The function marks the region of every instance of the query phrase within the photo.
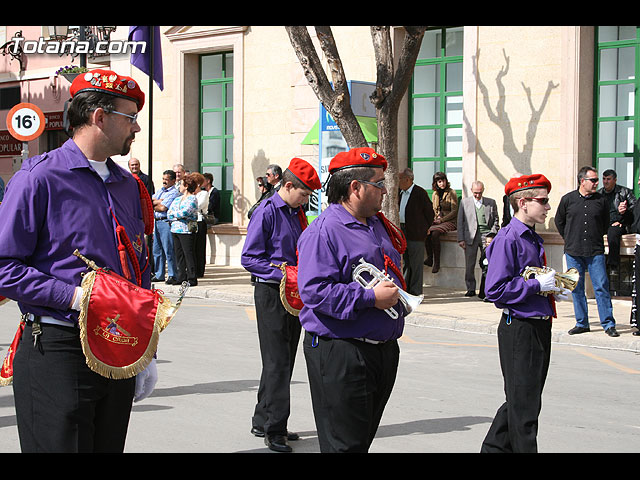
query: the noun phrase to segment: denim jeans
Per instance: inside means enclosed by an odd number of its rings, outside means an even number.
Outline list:
[[[170,229],[170,223],[166,221],[156,220],[155,225],[153,248],[154,266],[155,264],[154,277],[159,280],[164,280],[165,272],[165,260],[167,265],[168,276],[176,278],[175,258],[172,235]]]
[[[579,281],[572,293],[574,311],[576,318],[576,326],[589,328],[588,313],[588,309],[585,291],[585,271],[589,272],[595,295],[600,322],[605,331],[611,327],[615,327],[615,322],[609,288],[609,281],[606,269],[606,260],[604,254],[592,256],[572,256],[565,253],[567,266],[569,268],[573,267],[577,269],[580,275]]]

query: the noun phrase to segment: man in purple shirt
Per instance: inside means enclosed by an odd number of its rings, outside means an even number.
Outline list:
[[[115,164],[109,156],[127,154],[139,127],[135,119],[144,102],[144,94],[134,80],[107,70],[97,70],[78,76],[70,88],[72,99],[67,112],[73,137],[58,149],[26,160],[10,181],[0,212],[0,294],[16,301],[27,323],[14,359],[13,383],[18,431],[22,450],[26,452],[123,452],[132,401],[136,392],[136,377],[120,381],[106,378],[89,370],[81,346],[78,324],[79,303],[82,293],[81,282],[87,265],[73,254],[75,249],[98,264],[125,276],[119,253],[115,222],[124,227],[138,258],[129,260],[128,271],[133,272],[133,262],[137,262],[142,272],[141,286],[149,289],[150,281],[147,253],[144,247],[144,224],[137,181],[129,172]],[[137,377],[146,377],[150,383],[137,385],[145,391],[137,399],[149,394],[156,377],[155,371]]]
[[[511,178],[504,189],[515,212],[509,224],[500,230],[486,250],[488,265],[485,288],[486,298],[503,311],[498,329],[499,357],[504,378],[505,402],[498,410],[481,448],[481,452],[537,452],[537,431],[542,392],[549,365],[551,342],[551,318],[555,316],[554,299],[566,299],[566,293],[555,286],[555,271],[541,274],[534,278],[526,279],[521,275],[527,266],[541,267],[547,265],[542,239],[534,230],[535,224],[543,224],[550,209],[548,193],[552,185],[543,175],[535,174]],[[540,292],[555,292],[546,296]]]
[[[277,265],[285,264],[293,266],[297,265],[297,240],[307,225],[306,215],[301,206],[308,202],[309,194],[322,187],[316,169],[303,159],[294,158],[282,176],[281,188],[272,196],[264,200],[253,213],[247,229],[247,234],[241,257],[241,265],[254,276],[254,294],[259,341],[263,366],[251,431],[254,435],[265,438],[265,444],[272,450],[279,452],[292,452],[287,440],[296,440],[298,435],[287,430],[287,423],[290,411],[290,382],[301,331],[299,319],[284,308],[281,300],[279,286],[284,274]]]
[[[303,343],[321,452],[368,452],[394,384],[399,360],[398,339],[403,333],[405,311],[399,302],[398,286],[403,284],[400,253],[395,247],[386,228],[384,218],[378,215],[385,192],[384,177],[387,160],[370,148],[355,148],[335,156],[329,164],[330,179],[327,190],[329,205],[301,236],[298,244],[299,254],[298,287],[304,304],[299,317],[306,334]],[[353,270],[362,259],[390,276],[394,281],[381,281],[373,288],[366,288],[353,278]]]

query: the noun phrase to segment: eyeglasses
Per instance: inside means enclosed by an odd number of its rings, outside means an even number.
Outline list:
[[[114,110],[107,113],[112,113],[127,117],[128,118],[130,119],[130,123],[133,124],[137,122],[137,120],[138,114],[130,115],[125,113],[119,112]]]
[[[273,174],[268,172],[264,175],[267,177],[274,175]]]
[[[598,183],[599,179],[596,177],[592,178],[584,178],[584,180],[586,180],[590,181],[595,184],[596,183]]]
[[[525,200],[532,200],[542,205],[547,205],[549,202],[549,198],[547,197],[524,197]]]
[[[382,189],[385,187],[385,183],[384,179],[381,180],[377,182],[372,182],[363,180],[359,180],[360,183],[362,183],[374,186],[377,188]]]

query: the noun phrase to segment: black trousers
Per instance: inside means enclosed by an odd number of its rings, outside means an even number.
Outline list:
[[[205,221],[197,221],[198,229],[195,235],[195,242],[194,251],[196,266],[196,272],[197,278],[202,278],[205,272],[206,258],[207,230],[207,225]]]
[[[630,316],[630,325],[640,330],[640,325],[637,318],[640,316],[640,295],[638,283],[640,280],[640,247],[636,244],[634,248],[634,258],[632,274],[632,300]]]
[[[172,233],[174,252],[176,263],[176,280],[181,283],[186,280],[197,280],[195,253],[195,234],[182,234]]]
[[[614,267],[619,266],[620,260],[620,249],[621,239],[622,235],[626,233],[626,228],[622,226],[611,226],[608,228],[607,235],[608,250],[607,261],[607,266]]]
[[[367,453],[372,443],[394,385],[399,361],[399,349],[397,340],[375,345],[352,339],[331,339],[314,336],[307,332],[304,338],[303,345],[309,379],[313,409],[321,453],[335,453],[340,452]]]
[[[27,325],[15,356],[13,385],[18,432],[22,452],[55,452],[59,453],[100,452],[121,453],[124,449],[135,386],[135,377],[123,380],[116,380],[105,378],[90,370],[86,364],[77,328],[43,324],[42,331],[34,347],[31,325]]]
[[[503,313],[498,329],[498,338],[500,363],[504,379],[505,403],[499,408],[481,447],[481,452],[536,453],[537,447],[538,419],[542,404],[542,393],[549,366],[551,346],[551,321],[538,319],[523,319],[511,318]]]
[[[252,426],[262,428],[267,436],[287,434],[287,423],[290,412],[290,383],[301,332],[301,325],[297,317],[287,312],[283,306],[279,296],[279,285],[255,282],[254,296],[257,319],[257,325],[262,364],[262,370],[257,398],[257,402],[252,420]]]

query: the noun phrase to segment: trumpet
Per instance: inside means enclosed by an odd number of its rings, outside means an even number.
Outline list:
[[[554,278],[556,287],[561,289],[564,288],[573,291],[577,285],[579,278],[579,271],[575,268],[571,268],[563,273],[556,272]],[[524,270],[521,275],[526,280],[542,274],[547,273],[553,269],[546,267],[527,266]],[[539,293],[544,296],[554,292],[546,291]]]
[[[384,273],[372,264],[365,262],[364,258],[361,258],[358,265],[355,266],[353,272],[353,280],[358,282],[364,287],[368,289],[373,288],[379,283],[383,281],[388,281],[395,283],[391,277]],[[423,295],[416,296],[410,294],[400,288],[399,289],[400,300],[409,315],[422,301]],[[393,308],[384,310],[392,319],[398,319],[398,312]],[[366,272],[372,278],[368,281],[361,275]]]

